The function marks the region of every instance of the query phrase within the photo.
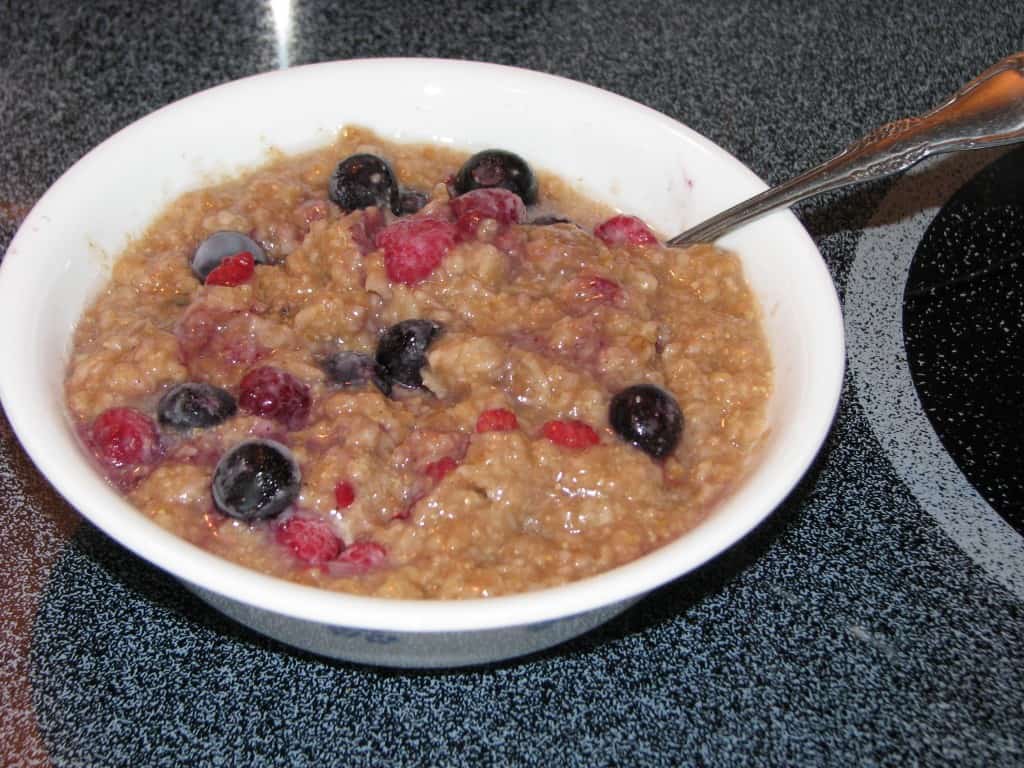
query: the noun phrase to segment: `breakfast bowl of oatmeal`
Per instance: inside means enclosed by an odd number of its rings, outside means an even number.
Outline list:
[[[80,160],[42,197],[17,234],[0,267],[0,312],[6,322],[0,395],[13,428],[39,470],[90,522],[227,615],[264,634],[313,653],[365,663],[416,668],[488,663],[549,647],[606,621],[658,586],[689,572],[733,544],[771,513],[803,475],[829,431],[844,369],[842,327],[835,288],[813,243],[790,212],[772,214],[711,245],[667,249],[664,239],[764,187],[756,176],[718,147],[673,120],[623,98],[560,78],[494,65],[432,60],[367,60],[314,65],[229,83],[168,106],[123,130]]]

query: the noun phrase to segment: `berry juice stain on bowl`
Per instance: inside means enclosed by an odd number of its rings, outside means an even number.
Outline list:
[[[15,432],[40,470],[91,522],[226,614],[271,637],[325,656],[392,666],[443,667],[495,661],[548,647],[608,620],[651,590],[711,559],[763,520],[800,479],[825,437],[838,399],[844,349],[837,297],[819,253],[791,213],[773,214],[728,236],[725,250],[666,251],[656,241],[764,188],[761,181],[722,150],[673,120],[620,97],[556,77],[495,65],[429,60],[366,60],[315,65],[249,78],[195,95],[144,118],[93,150],[54,184],[25,220],[0,265],[0,321],[23,332],[0,337],[0,396]],[[750,399],[749,418],[709,418],[714,398],[760,365],[771,394]],[[694,361],[741,341],[753,327],[753,349],[705,367]],[[736,478],[728,480],[717,459],[756,443]],[[718,305],[715,325],[678,319]],[[95,251],[122,255],[113,266],[89,257]],[[367,125],[333,141],[343,125]]]
[[[611,213],[509,151],[490,149],[468,156],[451,149],[389,142],[364,129],[349,128],[328,148],[278,160],[233,181],[185,194],[120,259],[110,282],[79,323],[68,369],[66,402],[101,470],[148,517],[197,546],[260,572],[329,589],[393,598],[464,599],[527,592],[584,578],[636,559],[692,528],[741,475],[764,429],[772,368],[756,305],[735,255],[707,245],[683,251],[665,248],[637,216]]]

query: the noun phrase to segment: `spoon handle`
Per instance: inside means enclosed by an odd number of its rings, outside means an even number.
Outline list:
[[[1000,146],[1024,140],[1024,51],[1006,57],[966,84],[946,102],[921,116],[900,119],[875,129],[831,159],[775,187],[744,201],[667,241],[671,247],[712,241],[739,225],[780,207],[788,207],[805,198],[855,183],[876,179],[907,169],[929,155],[960,150]]]

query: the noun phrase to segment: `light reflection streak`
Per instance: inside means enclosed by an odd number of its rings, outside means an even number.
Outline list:
[[[272,17],[275,31],[277,55],[277,66],[281,69],[287,68],[290,64],[290,46],[292,30],[292,0],[269,0],[270,10]]]

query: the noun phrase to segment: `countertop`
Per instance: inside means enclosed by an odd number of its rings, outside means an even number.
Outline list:
[[[4,419],[0,421],[0,484],[3,632],[0,642],[0,751],[4,765],[112,766],[117,765],[1018,765],[1024,762],[1024,467],[1019,400],[1024,388],[1024,186],[1024,156],[1020,151],[949,158],[906,177],[818,198],[797,212],[821,250],[843,299],[849,347],[846,383],[832,435],[802,483],[762,527],[697,572],[663,588],[599,630],[538,655],[480,669],[415,673],[362,667],[309,656],[255,635],[199,603],[189,592],[82,521],[33,468]],[[154,109],[209,86],[281,66],[355,57],[430,56],[498,62],[566,76],[622,94],[682,121],[728,150],[771,184],[827,157],[874,125],[929,109],[1000,57],[1024,48],[1024,18],[1014,2],[770,2],[491,3],[149,2],[126,3],[5,2],[0,9],[0,242],[5,250],[20,222],[50,184],[93,145]]]

